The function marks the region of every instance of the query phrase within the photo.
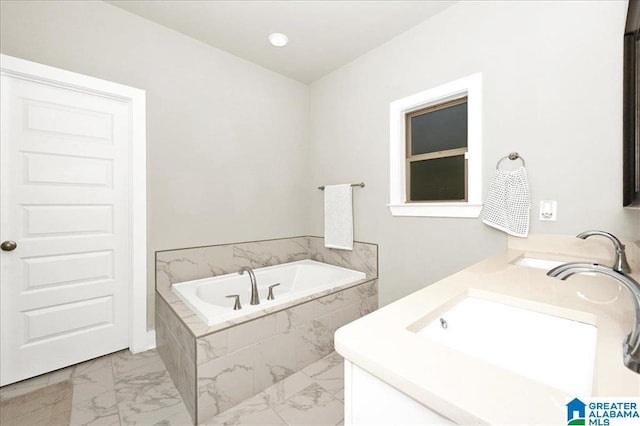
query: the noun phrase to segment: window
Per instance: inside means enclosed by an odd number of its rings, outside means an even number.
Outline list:
[[[389,207],[393,216],[479,217],[481,207],[481,74],[478,73],[390,103],[391,152],[390,201]]]
[[[405,114],[406,150],[407,164],[406,162],[407,196],[407,202],[434,201],[467,201],[467,171],[465,155],[467,151],[467,96],[462,98],[410,112]]]

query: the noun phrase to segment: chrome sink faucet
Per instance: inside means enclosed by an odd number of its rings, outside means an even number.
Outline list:
[[[613,278],[625,287],[632,293],[632,297],[635,309],[635,318],[633,328],[631,332],[623,343],[623,359],[625,366],[635,372],[640,374],[640,284],[632,278],[624,274],[609,267],[597,264],[578,262],[570,262],[556,267],[547,272],[548,276],[557,278],[564,280],[575,274],[586,273],[598,273]]]
[[[257,281],[253,269],[249,267],[243,267],[239,270],[238,274],[242,275],[246,272],[248,272],[251,282],[251,294],[250,305],[257,305],[260,303],[257,286]]]
[[[626,258],[625,247],[620,241],[620,240],[610,233],[602,231],[595,230],[591,230],[580,233],[575,237],[585,239],[591,236],[602,236],[607,238],[614,244],[615,250],[615,257],[614,264],[612,267],[612,269],[618,272],[625,273],[631,273],[631,269]]]

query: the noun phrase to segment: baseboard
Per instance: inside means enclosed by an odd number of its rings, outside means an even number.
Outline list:
[[[130,347],[130,351],[135,354],[136,353],[144,352],[148,350],[154,349],[156,346],[156,334],[155,330],[148,330],[145,336],[144,341],[139,343],[142,343],[135,346],[137,347]]]

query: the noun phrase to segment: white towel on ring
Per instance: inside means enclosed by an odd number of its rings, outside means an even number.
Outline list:
[[[325,247],[347,250],[353,250],[353,219],[352,196],[352,189],[350,184],[344,184],[340,185],[329,185],[325,186],[324,195],[324,217]]]
[[[531,204],[527,173],[523,166],[516,170],[510,171],[497,169],[490,185],[487,198],[483,212],[483,222],[488,225],[501,230],[510,235],[526,238],[529,232],[530,212]]]

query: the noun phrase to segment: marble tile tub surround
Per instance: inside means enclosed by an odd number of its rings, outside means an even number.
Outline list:
[[[185,401],[185,406],[195,423],[200,423],[215,416],[299,371],[333,351],[333,335],[339,327],[377,309],[377,244],[355,243],[353,251],[326,249],[322,238],[306,236],[291,238],[156,252],[157,275],[156,330],[158,338],[158,351],[164,362],[170,375]],[[211,327],[203,323],[170,289],[174,283],[235,272],[242,266],[263,267],[305,259],[310,259],[365,272],[366,279],[278,307],[271,312],[256,313],[258,318],[249,317]]]
[[[303,236],[297,237],[249,242],[245,242],[161,251],[156,252],[157,286],[167,283],[172,284],[186,281],[236,272],[243,266],[258,268],[307,259],[311,259],[338,266],[346,267],[366,273],[368,279],[377,278],[377,244],[355,242],[353,251],[324,248],[324,239],[320,237]]]
[[[333,351],[335,331],[340,327],[377,309],[377,280],[370,280],[358,285],[216,332],[195,338],[161,296],[156,299],[156,320],[157,350],[165,364],[168,372],[183,399],[187,410],[195,423],[200,423],[215,416],[303,369]]]
[[[197,339],[197,421],[201,422],[217,415],[326,356],[334,350],[334,334],[337,329],[377,309],[377,280],[373,280],[239,325]]]
[[[156,349],[165,366],[170,377],[182,397],[187,411],[194,422],[196,418],[196,341],[184,324],[180,321],[165,301],[160,297],[156,297]]]
[[[255,268],[270,266],[300,260],[309,259],[364,272],[367,278],[356,283],[349,284],[326,292],[326,294],[378,278],[378,249],[377,244],[354,242],[354,251],[337,250],[324,247],[324,239],[320,237],[303,236],[290,238],[228,244],[162,251],[156,252],[156,291],[186,325],[192,335],[197,337],[210,333],[253,319],[270,312],[257,312],[227,323],[208,326],[171,291],[171,284],[236,272],[243,266],[249,266]],[[311,299],[310,297],[305,300],[294,301],[272,309],[271,313]]]

